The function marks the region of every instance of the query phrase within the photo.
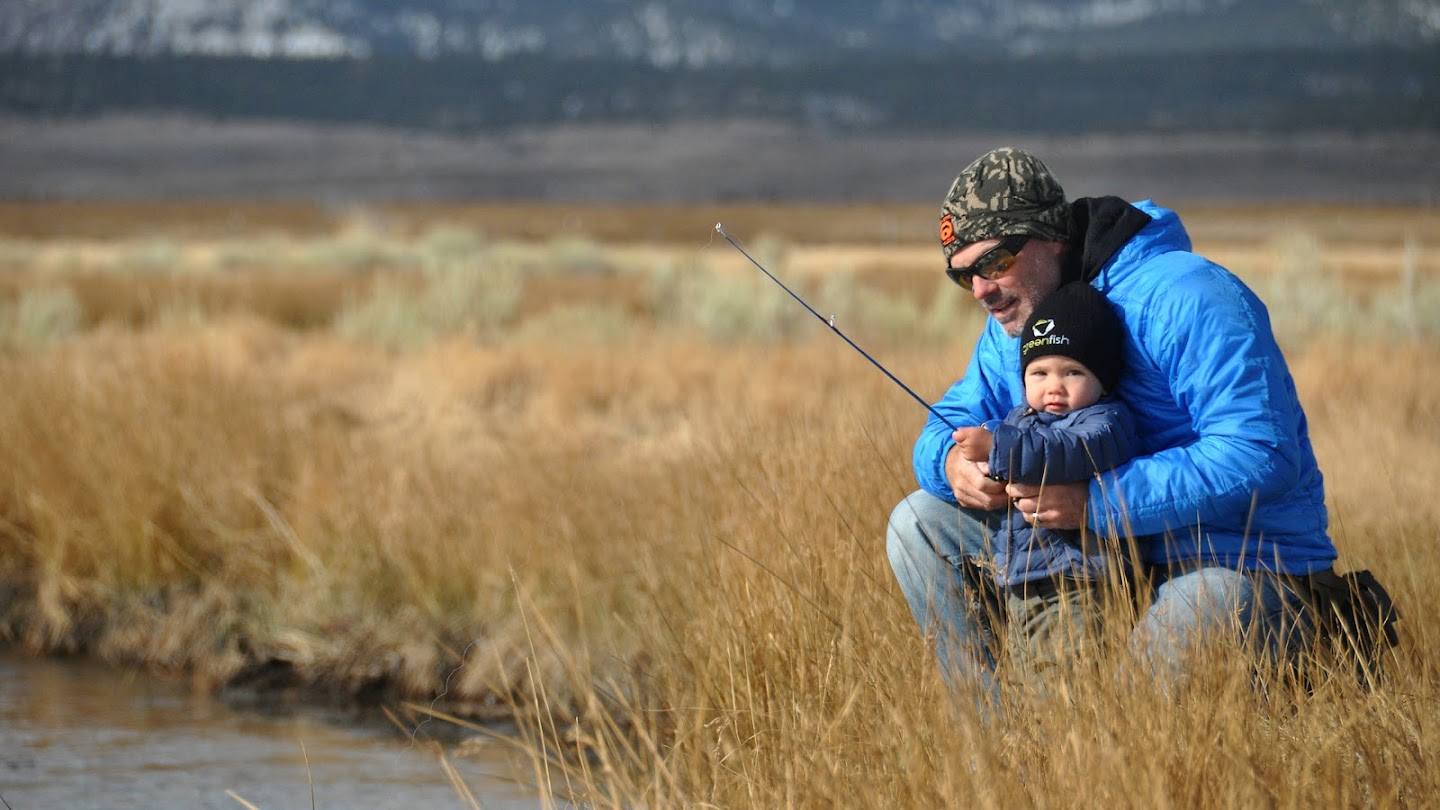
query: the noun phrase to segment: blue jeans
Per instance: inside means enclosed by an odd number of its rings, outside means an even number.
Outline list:
[[[911,494],[892,511],[887,530],[887,551],[891,567],[923,635],[933,639],[943,676],[954,687],[958,678],[972,678],[986,696],[994,696],[994,630],[987,598],[988,575],[974,563],[993,559],[989,538],[1004,514],[963,508],[941,500],[922,490]]]
[[[1129,646],[1133,657],[1149,670],[1150,675],[1167,686],[1184,678],[1187,655],[1200,644],[1237,639],[1249,646],[1258,660],[1269,664],[1294,663],[1313,646],[1316,637],[1315,616],[1307,601],[1285,577],[1265,572],[1244,571],[1192,562],[1155,572],[1156,589],[1153,602],[1132,633]]]
[[[887,554],[898,583],[923,634],[934,639],[942,671],[952,686],[958,677],[973,679],[992,695],[994,666],[992,614],[984,609],[983,565],[991,559],[990,532],[1004,514],[963,508],[918,490],[899,503],[890,516],[887,531]],[[1196,563],[1172,567],[1160,573],[1154,600],[1131,634],[1131,651],[1155,676],[1168,684],[1184,676],[1186,654],[1197,644],[1223,636],[1242,637],[1256,646],[1256,652],[1273,660],[1292,659],[1310,648],[1314,634],[1313,619],[1302,597],[1282,577]]]

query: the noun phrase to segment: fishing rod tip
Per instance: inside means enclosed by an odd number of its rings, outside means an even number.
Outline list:
[[[715,225],[715,231],[720,235],[724,236],[725,234],[722,223],[718,222]]]

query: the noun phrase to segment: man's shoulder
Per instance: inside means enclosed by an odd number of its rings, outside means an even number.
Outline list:
[[[1122,255],[1117,262],[1117,268],[1127,272],[1118,273],[1117,286],[1127,283],[1154,284],[1188,274],[1203,274],[1225,269],[1212,260],[1189,249],[1161,243],[1155,243],[1148,246],[1141,245],[1127,255]]]
[[[1156,306],[1162,306],[1166,300],[1181,304],[1205,297],[1233,283],[1235,277],[1226,268],[1199,254],[1186,250],[1169,250],[1135,258],[1134,263],[1114,274],[1107,296],[1115,303],[1128,311],[1138,308],[1153,313]]]

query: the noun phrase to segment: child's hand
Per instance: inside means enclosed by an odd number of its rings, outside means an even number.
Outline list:
[[[988,430],[982,427],[966,427],[957,429],[951,434],[961,456],[967,460],[974,462],[987,462],[993,447],[993,434]]]

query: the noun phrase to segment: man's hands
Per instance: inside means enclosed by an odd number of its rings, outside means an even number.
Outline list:
[[[1021,512],[1029,523],[1053,529],[1080,529],[1085,523],[1089,489],[1088,481],[1079,483],[1036,485],[1013,483],[1005,486],[1005,491],[1014,502],[1014,508]]]
[[[1089,489],[1088,483],[1033,485],[1015,483],[1009,484],[989,478],[988,458],[993,447],[993,434],[981,426],[956,429],[952,435],[956,443],[946,458],[946,477],[960,506],[990,510],[1002,509],[1009,502],[1031,523],[1055,529],[1080,529],[1085,523]]]
[[[946,477],[959,504],[966,507],[990,510],[1003,508],[1008,500],[1005,490],[1005,483],[988,478],[989,469],[987,461],[971,461],[962,456],[958,444],[951,449],[946,458]]]

